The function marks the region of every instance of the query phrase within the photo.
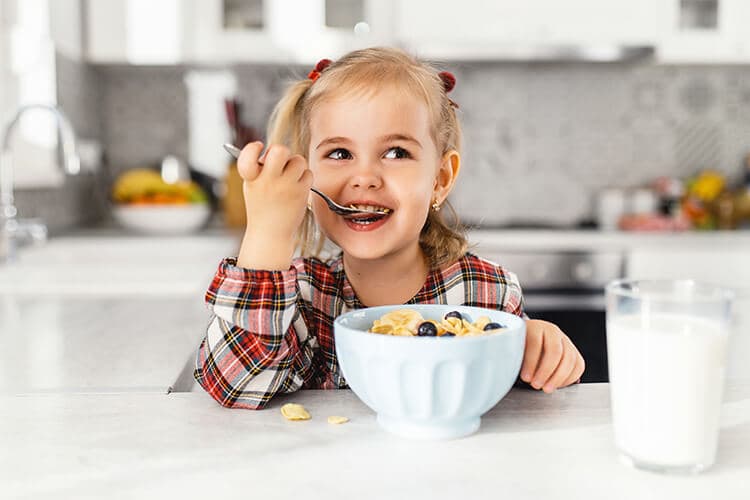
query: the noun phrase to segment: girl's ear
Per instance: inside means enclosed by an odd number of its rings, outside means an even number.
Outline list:
[[[443,155],[434,185],[434,198],[440,205],[447,198],[453,187],[457,178],[460,168],[460,154],[455,150],[450,150]]]

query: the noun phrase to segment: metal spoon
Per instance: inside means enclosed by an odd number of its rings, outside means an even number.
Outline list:
[[[386,215],[388,212],[381,210],[368,210],[346,207],[338,204],[326,195],[315,188],[311,186],[311,191],[323,198],[330,210],[340,215],[367,214]],[[225,150],[231,154],[236,159],[239,157],[241,150],[231,144],[225,143],[223,146]],[[260,161],[259,164],[263,165]]]

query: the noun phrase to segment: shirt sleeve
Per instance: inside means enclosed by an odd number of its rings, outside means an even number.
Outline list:
[[[519,316],[525,319],[530,319],[525,311],[525,306],[522,289],[519,281],[515,273],[509,271],[499,267],[499,272],[504,283],[505,289],[502,302],[502,310],[509,313]]]
[[[297,282],[297,270],[293,267],[286,271],[251,270],[237,267],[234,259],[225,259],[220,265],[206,294],[206,303],[212,315],[206,334],[200,345],[196,358],[195,380],[218,402],[225,407],[262,409],[275,393],[297,391],[304,383],[303,373],[307,373],[313,358],[307,343],[299,340],[308,338],[307,328],[297,305],[299,293]]]

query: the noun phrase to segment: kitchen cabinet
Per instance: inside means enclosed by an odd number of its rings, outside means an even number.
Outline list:
[[[494,60],[577,59],[597,61],[618,60],[656,52],[656,62],[713,64],[750,62],[750,41],[745,20],[750,19],[750,1],[737,0],[570,0],[563,2],[552,0],[468,0],[458,3],[447,0],[237,0],[110,0],[84,2],[85,60],[96,63],[149,64],[281,63],[311,64],[323,57],[335,58],[351,50],[372,45],[399,45],[424,58],[454,60]],[[66,0],[67,5],[85,0]]]
[[[246,27],[236,26],[229,17],[231,0],[204,0],[194,3],[195,32],[189,51],[193,59],[202,61],[292,63],[313,64],[323,57],[336,58],[350,50],[375,45],[391,44],[391,24],[389,20],[389,9],[393,0],[256,0],[261,12],[261,25]]]
[[[584,60],[615,60],[627,57],[626,47],[652,48],[658,63],[724,64],[750,62],[750,38],[747,34],[747,21],[750,17],[750,3],[745,0],[669,0],[654,2],[646,0],[571,0],[564,2],[549,0],[499,0],[495,1],[465,0],[458,5],[448,0],[406,0],[397,4],[395,39],[402,45],[425,57],[470,60],[521,60],[578,58]],[[644,50],[629,52],[636,55],[649,53]]]
[[[334,58],[355,48],[390,43],[389,7],[392,1],[356,0],[165,0],[156,3],[146,0],[110,0],[106,2],[88,1],[87,6],[87,61],[97,63],[157,64],[197,63],[204,64],[249,62],[258,63],[288,63],[311,64],[324,57]]]
[[[501,0],[495,1],[465,0],[457,4],[448,0],[407,0],[398,3],[396,37],[400,43],[425,57],[467,59],[513,59],[534,58],[534,47],[581,47],[589,50],[593,58],[607,55],[596,50],[614,46],[654,46],[669,14],[665,3],[646,0],[571,0],[564,2],[552,0]]]
[[[672,0],[663,3],[668,5],[668,23],[662,34],[658,49],[658,61],[664,63],[729,64],[750,62],[750,39],[747,22],[750,17],[750,3],[745,0]]]
[[[185,60],[187,56],[186,42],[190,34],[190,25],[191,3],[177,0],[161,0],[157,3],[146,0],[109,0],[105,2],[95,1],[86,1],[84,20],[86,35],[85,57],[88,62],[97,63],[142,64],[174,64]]]

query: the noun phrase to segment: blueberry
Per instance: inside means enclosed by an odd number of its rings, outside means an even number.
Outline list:
[[[455,337],[455,334],[450,332],[447,332],[440,336],[443,337]]]
[[[437,328],[433,323],[425,321],[420,324],[417,331],[417,336],[437,336]]]
[[[498,323],[494,322],[490,322],[484,326],[483,330],[486,331],[498,329],[505,328],[504,326]]]
[[[460,312],[456,311],[451,311],[446,314],[445,313],[444,319],[447,319],[453,317],[453,318],[462,319],[462,316]]]

